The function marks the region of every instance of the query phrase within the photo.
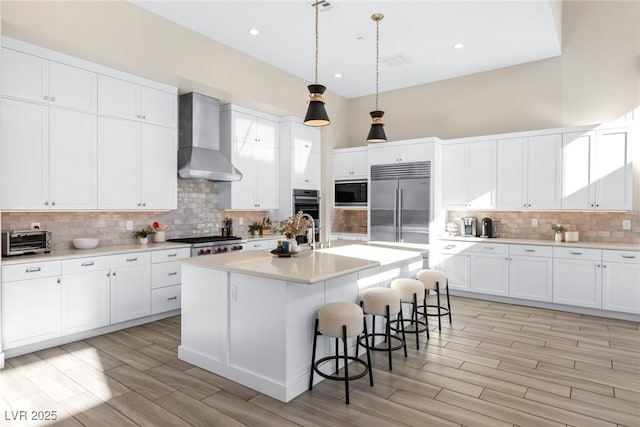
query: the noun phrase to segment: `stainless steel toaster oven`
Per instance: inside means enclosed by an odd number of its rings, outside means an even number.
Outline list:
[[[15,231],[2,232],[1,236],[2,252],[2,256],[8,256],[50,252],[51,244],[51,232],[43,230],[13,230]]]

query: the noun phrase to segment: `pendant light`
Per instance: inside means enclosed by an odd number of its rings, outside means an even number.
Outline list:
[[[321,0],[317,0],[315,4],[315,83],[307,86],[309,93],[308,109],[304,121],[305,126],[318,127],[329,125],[330,121],[325,108],[325,103],[323,97],[326,87],[318,83],[318,45],[319,40],[318,35],[319,11],[318,6]]]
[[[379,23],[384,18],[384,14],[379,13],[371,15],[371,19],[376,23],[376,87],[375,106],[375,110],[370,113],[372,120],[372,124],[367,139],[367,143],[373,143],[386,142],[387,138],[384,129],[384,123],[383,119],[384,111],[379,110],[378,104],[379,80]]]

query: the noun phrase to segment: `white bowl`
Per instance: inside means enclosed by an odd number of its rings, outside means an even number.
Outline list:
[[[72,241],[73,246],[77,249],[91,249],[97,247],[99,243],[99,239],[95,238],[74,238]]]

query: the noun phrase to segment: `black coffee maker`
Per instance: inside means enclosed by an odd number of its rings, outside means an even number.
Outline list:
[[[481,233],[480,237],[488,238],[492,238],[493,236],[493,230],[492,219],[487,217],[482,219],[481,224]]]

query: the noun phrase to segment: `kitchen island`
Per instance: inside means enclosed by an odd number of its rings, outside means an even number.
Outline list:
[[[280,258],[266,251],[241,252],[186,259],[182,261],[182,340],[179,350],[179,358],[193,364],[285,402],[304,392],[308,386],[314,320],[318,309],[325,303],[343,301],[358,303],[363,289],[376,286],[387,286],[395,277],[412,277],[422,266],[422,250],[415,248],[392,248],[359,243],[312,251],[303,251],[290,258]],[[333,340],[325,340],[318,348],[318,358],[333,352]],[[350,346],[356,345],[352,339]]]

